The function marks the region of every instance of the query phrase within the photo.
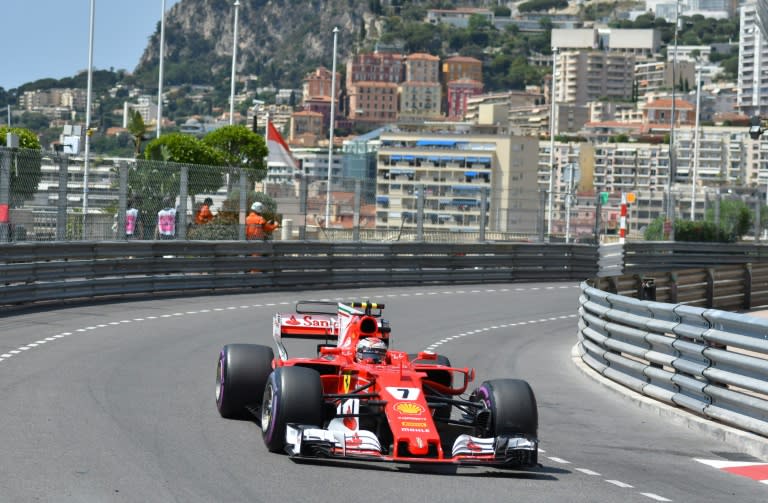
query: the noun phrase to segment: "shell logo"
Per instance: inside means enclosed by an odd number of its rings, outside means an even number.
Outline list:
[[[416,415],[424,413],[424,408],[420,405],[416,403],[410,402],[401,402],[393,406],[395,410],[401,413],[411,415]]]

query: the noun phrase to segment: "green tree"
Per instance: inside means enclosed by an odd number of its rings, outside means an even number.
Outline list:
[[[214,192],[223,186],[226,162],[224,154],[220,151],[206,144],[192,136],[179,133],[170,133],[150,141],[147,146],[144,153],[145,158],[150,160],[189,164],[188,177],[188,193],[193,197],[198,194]],[[178,173],[174,173],[170,176],[175,178],[170,185],[174,187],[164,195],[178,196]]]
[[[0,126],[0,145],[5,146],[7,134],[12,133],[18,135],[20,150],[14,153],[15,158],[14,169],[11,169],[10,178],[10,186],[11,206],[17,207],[22,205],[24,200],[31,198],[38,190],[38,186],[42,176],[41,163],[41,147],[38,137],[30,130],[23,128]]]
[[[147,130],[143,118],[139,112],[132,109],[129,113],[128,130],[133,139],[134,147],[134,157],[137,158],[140,156],[142,143],[147,139],[146,136]]]
[[[250,180],[259,181],[265,177],[267,168],[265,159],[268,154],[268,149],[262,136],[254,132],[248,127],[241,125],[233,125],[219,128],[206,134],[202,141],[206,145],[222,152],[224,163],[229,167],[241,167],[247,170]]]
[[[752,212],[748,205],[740,199],[722,199],[720,202],[719,219],[719,228],[731,243],[739,240],[750,231],[753,224]],[[714,223],[714,208],[708,208],[705,217],[706,221]]]

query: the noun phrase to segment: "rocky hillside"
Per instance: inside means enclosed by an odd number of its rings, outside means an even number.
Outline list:
[[[308,71],[320,65],[332,66],[333,28],[339,27],[337,69],[341,70],[346,57],[363,48],[371,48],[381,35],[386,22],[395,22],[405,15],[423,14],[427,9],[447,2],[393,0],[240,0],[238,31],[238,75],[251,74],[259,77],[260,83],[296,87]],[[164,63],[169,83],[214,83],[230,76],[234,20],[233,0],[183,0],[171,8],[166,18],[166,54]],[[158,61],[159,25],[137,68],[137,76],[155,74]],[[494,1],[454,2],[463,6],[492,6],[498,3]]]
[[[261,81],[278,85],[296,85],[310,68],[320,65],[332,66],[333,28],[339,26],[337,59],[350,54],[360,45],[359,34],[363,26],[369,36],[376,37],[380,30],[380,18],[370,12],[368,1],[341,0],[323,1],[270,0],[240,0],[238,31],[238,73],[258,75]],[[194,82],[203,83],[229,75],[231,65],[234,19],[233,0],[182,0],[169,11],[166,20],[166,63],[169,69],[168,76],[170,83]],[[144,70],[153,73],[158,63],[159,30],[151,39],[139,64],[138,75]]]

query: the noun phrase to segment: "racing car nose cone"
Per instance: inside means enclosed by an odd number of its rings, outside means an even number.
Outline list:
[[[409,450],[412,455],[421,456],[428,454],[428,444],[420,437],[415,437],[409,442],[408,447]]]

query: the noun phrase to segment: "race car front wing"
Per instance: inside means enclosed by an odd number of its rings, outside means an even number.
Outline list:
[[[502,436],[490,438],[482,438],[463,434],[458,436],[454,442],[450,457],[407,457],[384,454],[377,436],[372,432],[365,430],[359,430],[352,433],[328,430],[309,425],[289,424],[286,430],[286,451],[292,457],[319,458],[342,458],[372,461],[383,461],[417,463],[436,463],[478,465],[493,465],[509,467],[532,467],[537,465],[538,443],[536,439],[525,436]]]

